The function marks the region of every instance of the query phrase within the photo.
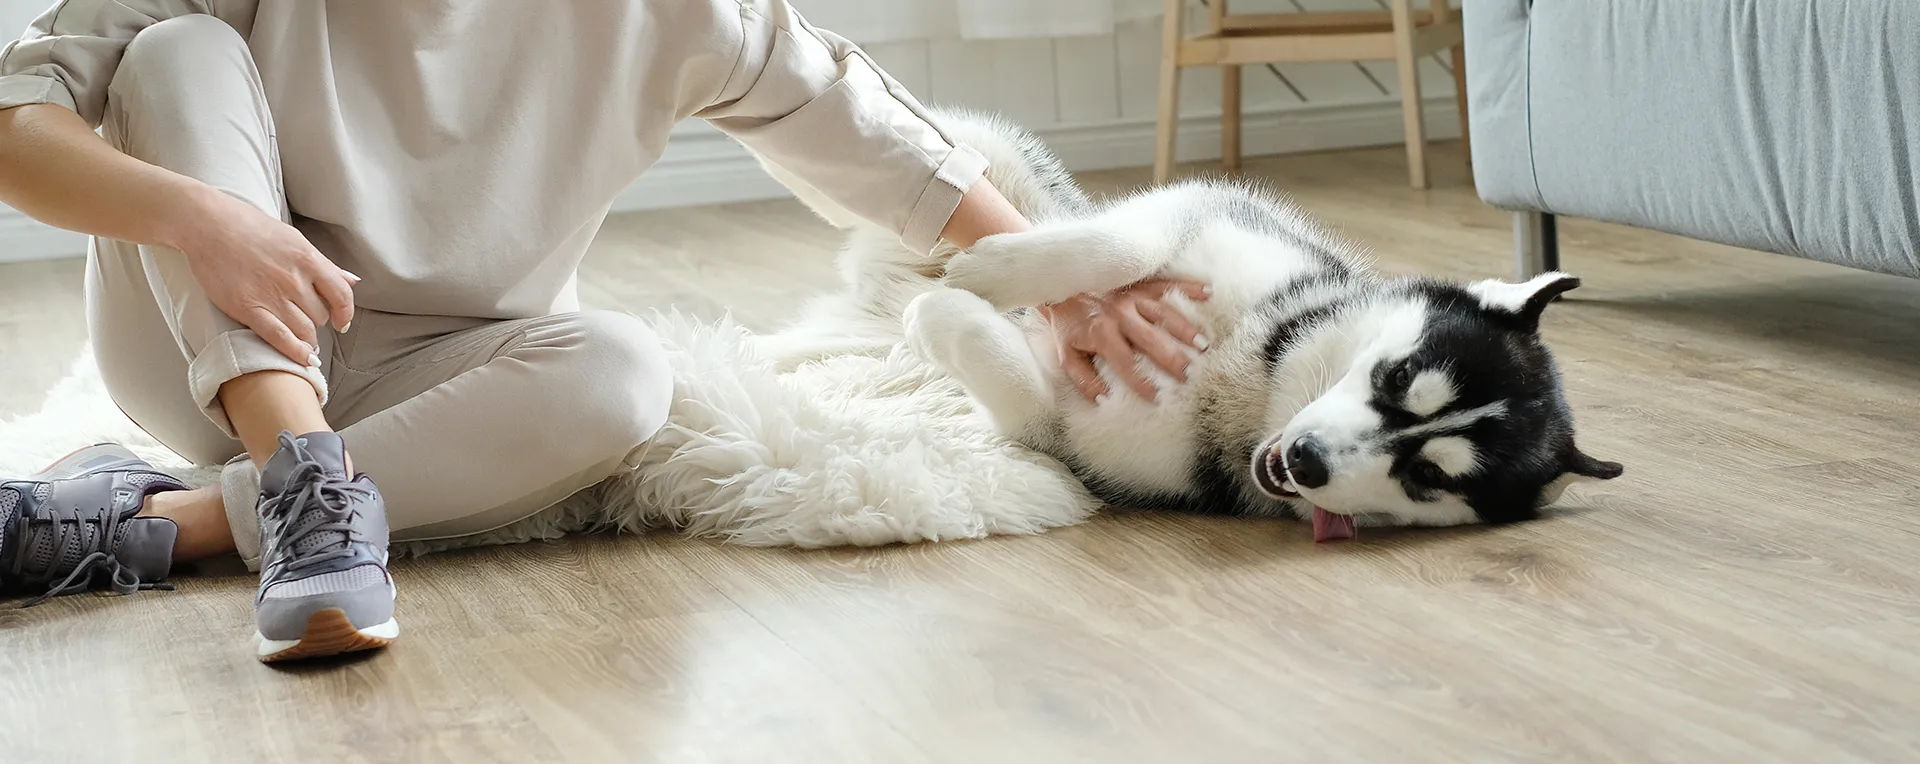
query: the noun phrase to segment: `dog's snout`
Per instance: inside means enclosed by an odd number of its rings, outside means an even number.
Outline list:
[[[1288,473],[1296,484],[1306,489],[1316,489],[1325,486],[1329,481],[1329,475],[1324,447],[1318,439],[1312,435],[1304,435],[1293,442],[1286,452],[1286,465]]]

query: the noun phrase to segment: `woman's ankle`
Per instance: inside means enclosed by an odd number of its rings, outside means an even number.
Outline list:
[[[332,432],[331,425],[326,421],[313,385],[298,375],[280,371],[262,371],[235,378],[222,385],[219,394],[222,406],[240,439],[257,467],[263,466],[278,449],[278,436],[282,431],[302,435],[314,432]]]
[[[154,494],[148,497],[139,515],[164,518],[173,522],[178,529],[174,546],[173,559],[175,563],[192,562],[235,552],[235,543],[227,517],[221,489],[217,486],[184,491],[168,491]]]

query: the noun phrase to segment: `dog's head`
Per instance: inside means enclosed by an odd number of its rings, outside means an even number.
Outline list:
[[[1622,473],[1622,465],[1590,457],[1575,446],[1573,423],[1553,358],[1539,335],[1539,316],[1557,296],[1580,285],[1576,277],[1551,272],[1520,284],[1489,280],[1463,286],[1416,278],[1395,284],[1382,299],[1357,307],[1335,326],[1303,341],[1297,361],[1322,367],[1332,383],[1253,452],[1251,467],[1260,490],[1278,499],[1301,499],[1337,514],[1373,516],[1384,524],[1442,526],[1480,521],[1497,523],[1533,519],[1573,481],[1613,479]]]

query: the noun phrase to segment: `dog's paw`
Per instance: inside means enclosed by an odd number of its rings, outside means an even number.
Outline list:
[[[1050,225],[1025,232],[986,237],[948,263],[946,285],[979,294],[1001,310],[1059,303],[1080,294],[1112,291],[1153,275],[1161,264],[1149,257],[1148,250],[1116,226],[1083,222]]]
[[[1018,307],[1029,290],[1022,289],[1019,283],[1024,277],[1015,275],[1025,271],[1023,255],[1034,248],[1021,239],[1028,234],[1002,234],[982,239],[972,247],[955,255],[947,265],[944,282],[947,286],[977,295],[996,307],[1007,308]]]
[[[1001,311],[1061,302],[1083,292],[1117,288],[1130,282],[1122,279],[1107,285],[1097,267],[1101,253],[1117,246],[1112,237],[1080,225],[1063,225],[987,237],[948,261],[945,284],[980,295]]]

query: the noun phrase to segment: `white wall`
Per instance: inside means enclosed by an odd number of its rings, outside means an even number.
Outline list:
[[[1150,164],[1156,105],[1159,23],[1151,20],[1122,25],[1115,34],[1097,37],[991,41],[934,40],[866,45],[868,52],[924,102],[957,104],[999,110],[1040,133],[1074,169],[1097,169]],[[1392,61],[1379,62],[1295,64],[1274,68],[1248,67],[1245,72],[1244,146],[1249,156],[1400,142],[1399,89]],[[774,198],[787,195],[735,143],[701,123],[681,124],[669,149],[654,170],[620,197],[615,209],[629,210]],[[1220,77],[1215,69],[1188,69],[1182,87],[1181,160],[1218,158]],[[0,261],[69,255],[85,251],[83,238],[42,226],[0,206]],[[1432,138],[1458,137],[1451,77],[1438,57],[1423,61],[1422,84],[1429,133]],[[1234,13],[1381,9],[1383,0],[1232,0]],[[0,26],[10,38],[47,4],[49,0],[0,0]],[[1196,2],[1191,10],[1194,24],[1205,18]],[[809,0],[796,0],[804,12]]]

